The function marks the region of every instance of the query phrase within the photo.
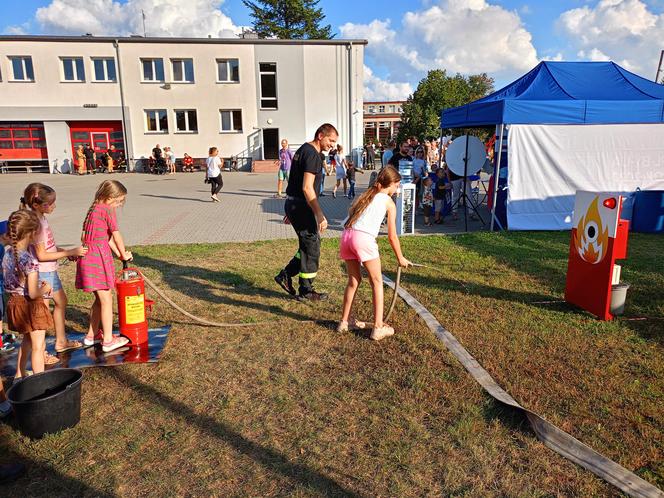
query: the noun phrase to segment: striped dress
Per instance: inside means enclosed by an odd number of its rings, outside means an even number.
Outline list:
[[[118,230],[116,218],[115,209],[105,204],[97,203],[93,209],[83,235],[83,245],[87,247],[88,251],[86,255],[78,258],[75,284],[76,288],[88,292],[113,289],[115,284],[115,270],[112,252],[109,245],[109,240],[113,232]]]

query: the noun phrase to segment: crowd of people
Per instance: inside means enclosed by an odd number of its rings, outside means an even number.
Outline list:
[[[99,172],[113,173],[120,169],[126,168],[126,163],[123,151],[117,149],[113,144],[105,151],[97,151],[89,144],[81,144],[76,147],[75,156],[76,173],[79,175],[92,174]]]
[[[63,249],[57,246],[47,218],[56,209],[56,193],[54,189],[41,183],[31,183],[25,189],[19,203],[19,209],[11,213],[7,221],[0,223],[0,258],[2,270],[0,277],[0,332],[4,319],[9,330],[23,336],[18,354],[15,382],[30,374],[27,367],[29,361],[33,373],[45,372],[46,366],[58,363],[60,359],[46,350],[46,331],[55,331],[55,352],[61,353],[100,343],[103,352],[111,352],[128,344],[128,338],[112,334],[113,318],[112,292],[115,286],[114,255],[125,262],[133,257],[125,247],[116,219],[116,208],[122,206],[127,194],[126,188],[119,181],[107,180],[100,184],[89,208],[82,217],[81,244],[72,249]],[[68,339],[65,330],[65,318],[67,306],[67,297],[58,273],[58,261],[65,258],[76,262],[75,288],[94,295],[94,301],[90,309],[88,331],[82,342]],[[0,417],[7,416],[11,411],[0,381]]]

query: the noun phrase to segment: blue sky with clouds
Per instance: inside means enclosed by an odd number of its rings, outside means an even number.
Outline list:
[[[467,74],[486,72],[495,78],[498,86],[505,84],[522,74],[541,60],[612,60],[648,78],[654,78],[660,49],[664,49],[664,0],[409,0],[320,0],[326,19],[340,38],[366,38],[370,42],[365,53],[365,99],[394,99],[407,97],[428,70],[436,68]],[[248,10],[240,0],[0,0],[0,34],[60,34],[75,35],[90,32],[99,35],[124,35],[142,32],[140,11],[145,10],[148,20],[148,34],[164,36],[230,36],[252,23]]]

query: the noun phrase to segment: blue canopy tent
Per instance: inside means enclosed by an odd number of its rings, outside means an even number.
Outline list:
[[[591,125],[664,123],[664,86],[636,75],[612,62],[542,62],[518,80],[488,96],[463,106],[446,109],[441,112],[441,129],[500,125],[498,169],[500,166],[504,126],[517,124],[532,125]],[[492,228],[495,216],[495,201],[492,213]]]

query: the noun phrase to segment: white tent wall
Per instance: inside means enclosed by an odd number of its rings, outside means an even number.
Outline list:
[[[571,228],[575,194],[577,190],[631,194],[638,188],[645,190],[664,190],[664,124],[621,124],[617,125],[510,125],[508,137],[508,182],[507,217],[509,230],[565,230]],[[625,216],[631,217],[631,206],[626,206]]]

